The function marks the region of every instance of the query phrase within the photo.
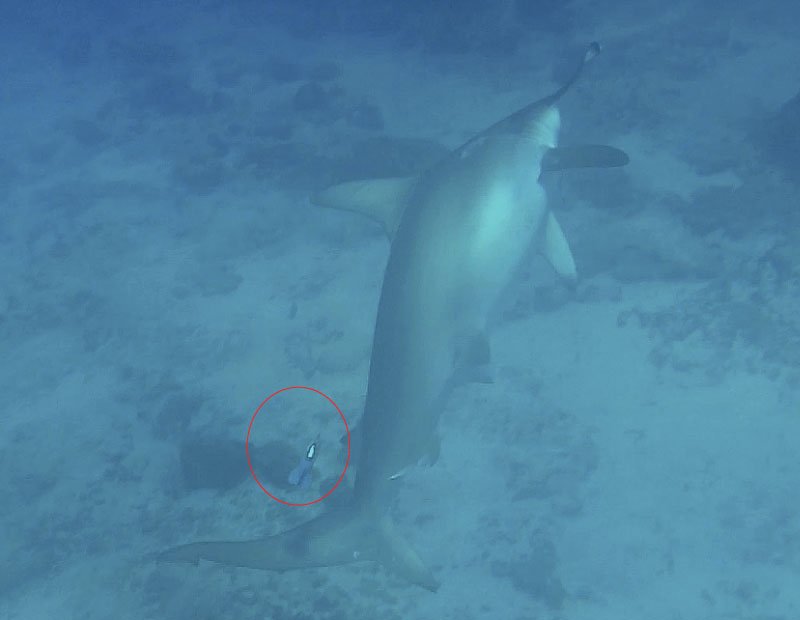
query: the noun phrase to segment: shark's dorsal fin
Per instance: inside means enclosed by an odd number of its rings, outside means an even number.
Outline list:
[[[393,238],[406,205],[409,194],[417,182],[417,177],[404,177],[344,182],[326,189],[312,196],[312,202],[319,206],[361,213],[379,222],[383,227],[389,238]]]
[[[541,254],[546,258],[556,272],[561,276],[565,278],[574,280],[577,276],[576,265],[571,251],[563,231],[560,226],[553,213],[550,210],[545,217],[546,218],[540,250]]]
[[[612,146],[605,145],[583,144],[585,145],[561,146],[549,149],[542,158],[541,167],[541,172],[558,171],[567,169],[586,168],[605,168],[626,166],[629,162],[629,157],[625,152]]]

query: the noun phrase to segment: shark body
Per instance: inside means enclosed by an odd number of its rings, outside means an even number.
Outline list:
[[[459,375],[469,376],[488,362],[489,346],[484,335],[488,314],[532,248],[538,250],[562,277],[575,278],[575,262],[562,230],[548,206],[539,178],[542,171],[572,167],[625,165],[627,158],[621,151],[603,145],[559,150],[556,145],[560,121],[556,103],[580,73],[584,63],[599,52],[597,44],[590,44],[575,75],[556,92],[524,108],[483,131],[419,177],[411,179],[385,179],[344,183],[319,193],[313,200],[322,206],[359,211],[379,220],[392,240],[377,315],[355,483],[351,501],[293,529],[258,540],[203,542],[179,546],[162,553],[162,560],[196,562],[201,559],[236,566],[278,571],[369,561],[378,562],[410,582],[435,592],[440,582],[408,543],[397,534],[388,511],[402,473],[425,457],[435,458],[439,445],[437,425],[447,394]]]

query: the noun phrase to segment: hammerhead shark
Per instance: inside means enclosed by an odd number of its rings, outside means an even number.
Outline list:
[[[365,406],[360,426],[361,441],[352,496],[344,503],[290,530],[257,540],[198,542],[171,548],[159,556],[164,561],[197,563],[201,559],[225,565],[277,571],[338,565],[364,561],[377,562],[411,583],[436,592],[440,583],[411,545],[398,534],[389,512],[404,473],[426,457],[434,461],[439,449],[437,425],[449,391],[461,380],[480,380],[489,361],[489,343],[485,333],[490,312],[532,248],[542,254],[558,274],[570,280],[576,277],[575,261],[559,223],[547,205],[540,177],[543,172],[578,167],[606,167],[626,165],[626,154],[610,146],[556,147],[561,118],[555,105],[601,48],[592,42],[571,78],[553,93],[525,107],[484,130],[417,177],[345,182],[318,193],[312,200],[320,206],[358,211],[378,220],[392,241],[377,313]]]

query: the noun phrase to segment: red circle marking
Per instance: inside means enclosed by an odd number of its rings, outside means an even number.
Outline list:
[[[278,502],[287,506],[298,507],[309,506],[320,502],[332,494],[342,481],[349,466],[351,448],[350,443],[350,431],[345,417],[343,413],[336,403],[327,395],[321,391],[307,386],[297,385],[283,388],[275,392],[262,401],[253,414],[250,421],[248,428],[245,445],[245,449],[249,468],[253,478],[261,490],[269,497]],[[334,407],[341,418],[346,431],[347,441],[347,455],[344,467],[336,483],[322,496],[309,502],[301,503],[294,503],[286,501],[277,497],[268,491],[259,480],[251,461],[249,449],[249,440],[253,425],[257,416],[266,403],[276,396],[284,392],[297,389],[300,389],[312,392],[323,397]]]

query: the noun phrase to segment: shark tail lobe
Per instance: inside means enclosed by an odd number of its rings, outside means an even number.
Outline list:
[[[439,583],[414,550],[397,532],[389,516],[379,517],[370,510],[363,510],[354,505],[343,509],[332,510],[295,528],[261,539],[242,541],[213,541],[192,543],[171,548],[158,555],[159,561],[197,564],[204,560],[228,566],[283,572],[290,570],[341,565],[364,561],[377,562],[407,581],[431,591],[437,591]]]

